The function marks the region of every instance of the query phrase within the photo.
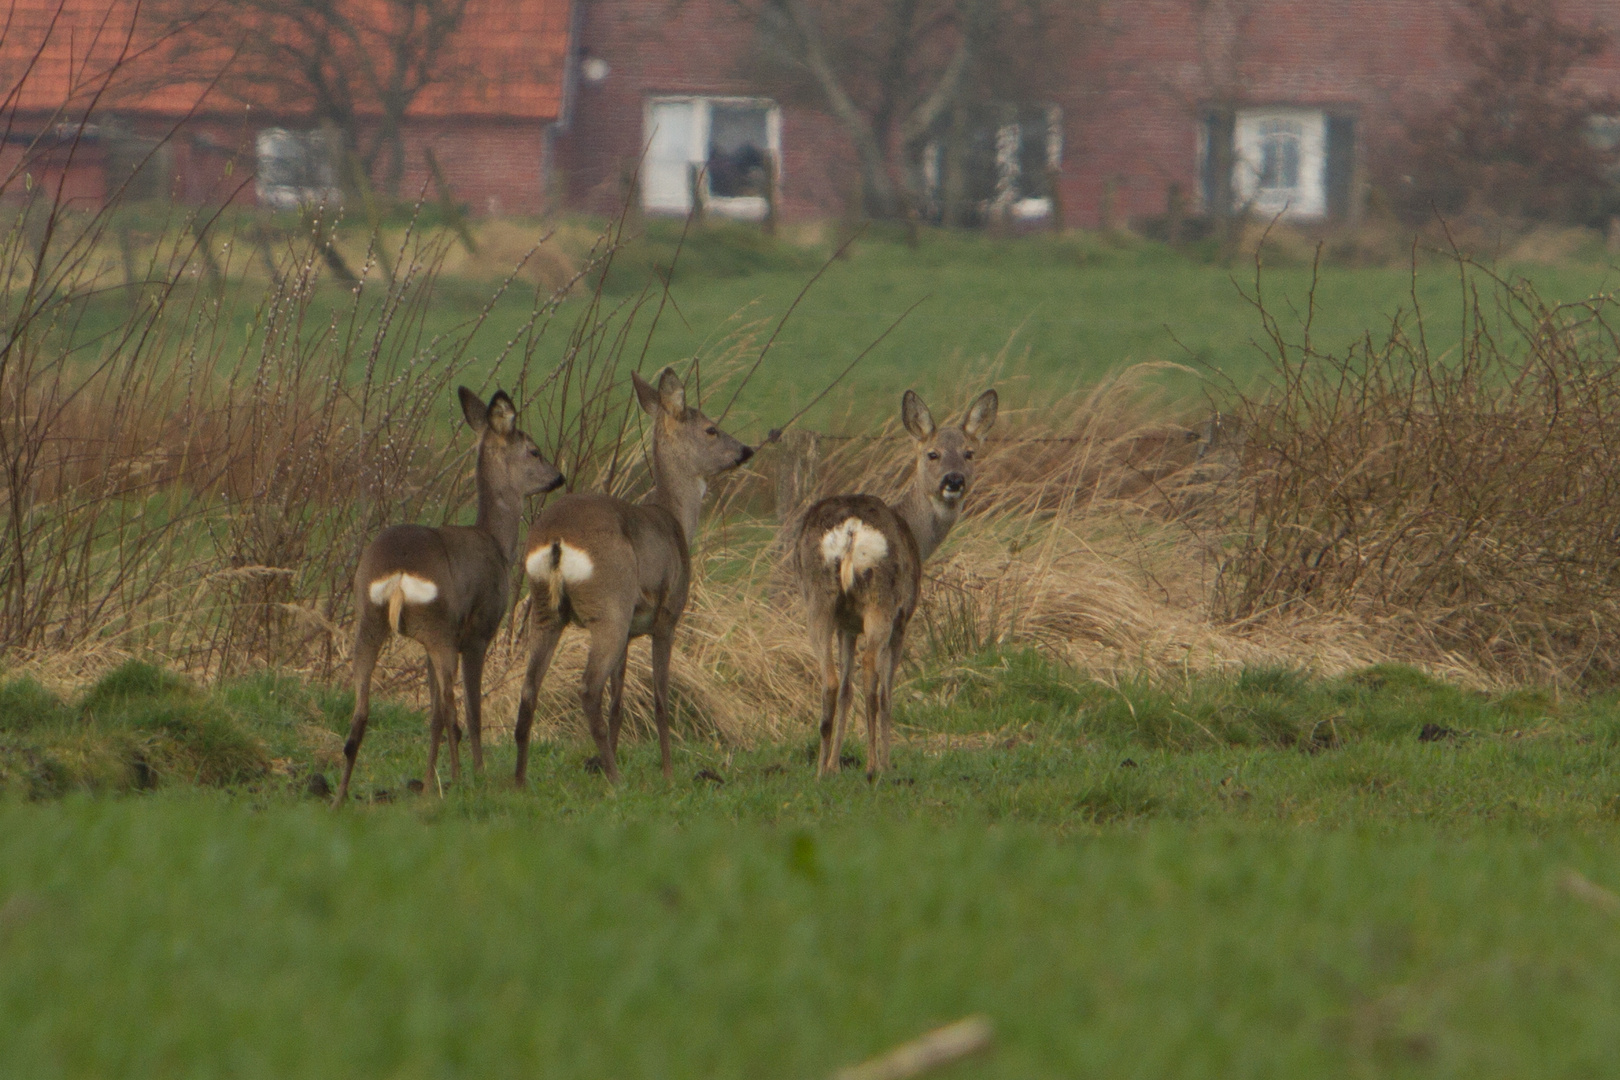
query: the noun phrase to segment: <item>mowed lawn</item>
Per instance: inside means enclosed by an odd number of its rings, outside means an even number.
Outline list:
[[[920,679],[903,712],[895,774],[872,786],[856,765],[829,782],[812,779],[804,740],[743,751],[682,742],[672,784],[658,777],[654,746],[629,746],[624,789],[610,793],[575,740],[541,744],[528,792],[510,791],[511,746],[494,746],[488,778],[420,796],[405,789],[426,756],[421,714],[384,709],[362,757],[358,801],[337,814],[304,793],[310,723],[341,730],[346,698],[273,678],[179,696],[218,749],[228,727],[262,741],[277,771],[218,790],[197,785],[159,756],[158,730],[182,738],[182,713],[130,699],[129,713],[46,716],[4,735],[11,762],[43,761],[98,739],[135,738],[158,772],[154,791],[87,794],[55,772],[10,775],[0,807],[0,1075],[24,1077],[331,1076],[820,1077],[944,1022],[982,1012],[996,1024],[996,1050],[941,1075],[959,1077],[1599,1076],[1620,1050],[1620,710],[1611,699],[1464,692],[1396,667],[1325,681],[1269,670],[1175,687],[1103,687],[1023,653]],[[31,782],[66,784],[56,798]]]

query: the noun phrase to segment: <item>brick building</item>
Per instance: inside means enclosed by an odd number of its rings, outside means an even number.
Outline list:
[[[1051,100],[1015,102],[975,141],[979,159],[968,180],[981,204],[1033,221],[1060,211],[1067,224],[1085,227],[1165,215],[1174,197],[1196,213],[1217,189],[1212,163],[1232,161],[1232,197],[1256,210],[1311,222],[1354,214],[1369,171],[1407,118],[1418,116],[1454,92],[1463,77],[1452,46],[1459,5],[1450,0],[1104,0],[1089,47],[1076,51]],[[557,163],[569,204],[599,210],[618,205],[639,165],[639,197],[649,213],[681,214],[692,204],[694,169],[705,165],[703,196],[710,212],[748,218],[763,214],[761,158],[778,162],[780,211],[791,219],[842,213],[853,188],[854,155],[842,131],[814,100],[778,102],[748,73],[753,30],[727,0],[578,0],[577,90],[568,131],[559,141]],[[1564,18],[1607,26],[1617,43],[1576,74],[1586,85],[1620,94],[1620,5],[1608,0],[1558,0]],[[925,185],[938,187],[938,161],[924,160]]]
[[[337,188],[340,140],[316,125],[314,104],[215,43],[232,35],[203,35],[195,25],[162,22],[154,4],[125,0],[14,0],[0,47],[0,78],[10,92],[0,156],[0,176],[24,162],[32,182],[79,203],[97,203],[117,189],[138,197],[168,197],[191,204],[253,200],[280,208],[332,194]],[[549,141],[564,109],[571,10],[569,0],[468,0],[460,26],[445,50],[444,66],[456,76],[425,86],[408,107],[402,126],[402,195],[435,194],[429,155],[456,198],[478,213],[536,213],[546,209]],[[380,111],[359,98],[355,127],[364,142],[380,121]],[[351,0],[356,13],[377,12],[382,0]],[[230,9],[215,4],[214,17],[236,17]]]
[[[1465,74],[1453,46],[1460,5],[1448,0],[1257,0],[1200,5],[1184,0],[1131,0],[1110,8],[1109,59],[1099,57],[1108,76],[1088,100],[1076,101],[1066,143],[1074,149],[1063,170],[1063,202],[1072,224],[1098,225],[1108,213],[1124,219],[1165,214],[1173,184],[1198,208],[1214,190],[1213,151],[1223,137],[1233,149],[1233,197],[1260,212],[1310,220],[1348,216],[1356,211],[1370,168],[1383,164],[1407,122],[1421,117],[1455,94]],[[1593,90],[1620,93],[1620,5],[1600,0],[1556,0],[1561,15],[1571,23],[1603,25],[1614,39],[1607,51],[1573,76]]]
[[[951,188],[977,215],[1090,227],[1165,215],[1174,200],[1194,214],[1223,189],[1217,178],[1228,161],[1233,201],[1307,221],[1350,216],[1403,123],[1453,94],[1463,76],[1452,47],[1460,0],[1101,0],[1083,44],[1066,53],[1053,90],[1039,100],[1004,102],[966,118],[967,142],[929,149],[917,179],[934,214]],[[697,196],[711,214],[758,220],[771,206],[787,220],[844,214],[858,190],[855,156],[848,137],[810,89],[788,99],[756,67],[755,31],[732,0],[470,0],[447,59],[456,76],[429,86],[412,103],[405,122],[402,193],[432,192],[428,150],[457,199],[479,214],[534,213],[559,206],[611,212],[631,193],[650,214],[683,215]],[[151,0],[16,0],[0,46],[0,80],[15,88],[0,168],[27,156],[30,174],[74,198],[94,202],[119,185],[196,204],[234,198],[284,206],[335,192],[331,133],[315,127],[313,103],[251,78],[216,48],[175,52],[188,31],[156,23]],[[1620,41],[1620,5],[1610,0],[1554,0],[1567,20],[1602,24]],[[1619,43],[1576,72],[1582,83],[1620,96]],[[357,124],[363,139],[379,120],[362,109]],[[345,0],[362,11],[386,0]]]

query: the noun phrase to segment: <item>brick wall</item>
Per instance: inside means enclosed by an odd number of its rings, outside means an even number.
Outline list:
[[[425,150],[429,147],[457,201],[467,205],[473,215],[533,215],[546,210],[544,171],[544,125],[530,121],[477,120],[458,123],[449,121],[411,122],[405,132],[405,172],[400,195],[414,200],[424,188],[430,201],[438,196],[426,162]]]
[[[538,122],[479,118],[467,120],[412,120],[405,130],[405,170],[400,196],[412,201],[425,191],[430,202],[438,197],[423,151],[430,147],[456,199],[476,215],[541,213],[547,208],[543,164],[545,127]],[[127,118],[136,135],[165,141],[167,161],[172,163],[171,198],[184,205],[251,204],[255,201],[254,178],[257,133],[267,127],[309,128],[308,118],[276,117],[246,110],[231,115],[198,117],[182,123],[164,117],[138,116]],[[68,175],[68,194],[83,203],[100,203],[109,186],[102,146],[93,142],[80,149],[70,164],[64,150],[35,155],[37,180]],[[19,135],[43,128],[51,117],[19,117],[13,126]],[[24,148],[13,143],[0,152],[0,169],[21,157]]]
[[[644,137],[644,104],[649,95],[771,95],[746,73],[752,29],[725,0],[578,0],[582,5],[577,55],[606,61],[609,74],[597,84],[579,80],[571,124],[557,142],[557,164],[567,206],[610,213],[622,204],[624,180],[639,163]],[[820,218],[840,214],[851,189],[852,152],[839,124],[812,104],[778,100],[782,112],[781,215],[788,219]]]
[[[105,154],[99,145],[83,144],[71,152],[65,147],[30,154],[24,174],[26,179],[20,177],[7,188],[5,195],[8,200],[17,201],[27,198],[34,192],[41,192],[46,200],[60,200],[63,205],[77,210],[98,208],[105,195]],[[15,142],[0,146],[0,176],[13,176],[27,153],[26,147]]]

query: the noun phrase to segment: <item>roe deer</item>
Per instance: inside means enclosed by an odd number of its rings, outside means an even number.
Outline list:
[[[795,571],[807,607],[812,643],[821,664],[823,690],[817,777],[836,772],[853,695],[853,670],[857,639],[864,634],[863,672],[865,680],[868,742],[868,777],[874,778],[889,767],[891,692],[908,624],[918,602],[922,565],[954,526],[974,472],[973,457],[996,417],[999,397],[991,388],[974,401],[960,426],[937,429],[925,403],[910,389],[903,395],[901,419],[916,443],[916,472],[903,498],[892,506],[871,495],[834,496],[818,501],[804,514],[794,544]]]
[[[652,418],[651,464],[655,487],[640,505],[602,494],[568,494],[552,502],[531,525],[524,566],[530,582],[531,654],[522,690],[515,734],[517,748],[516,785],[523,786],[537,691],[564,628],[571,622],[588,630],[591,639],[581,690],[582,705],[608,781],[620,781],[616,758],[628,640],[650,634],[655,715],[665,780],[671,776],[668,704],[669,669],[674,633],[687,603],[690,573],[690,543],[696,532],[707,479],[745,463],[755,451],[721,430],[699,410],[687,406],[682,382],[672,369],[665,368],[655,388],[636,374],[631,375],[639,404]],[[602,716],[603,687],[611,681],[611,696],[606,724]]]
[[[452,778],[459,778],[459,739],[453,686],[459,661],[463,680],[474,770],[482,771],[481,682],[486,649],[508,607],[510,570],[517,554],[524,498],[558,488],[565,480],[528,435],[516,429],[516,409],[507,394],[498,390],[487,404],[465,386],[458,388],[464,418],[479,436],[476,476],[479,508],[473,526],[395,525],[384,530],[364,549],[355,578],[357,633],[354,651],[355,709],[345,748],[345,769],[333,806],[343,803],[368,721],[370,682],[382,646],[393,632],[415,639],[426,648],[431,709],[430,745],[425,783],[433,783],[440,740],[448,728]]]

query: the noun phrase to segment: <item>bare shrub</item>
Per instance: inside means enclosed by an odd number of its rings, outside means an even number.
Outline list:
[[[1267,392],[1242,398],[1238,409],[1246,431],[1241,525],[1222,566],[1212,602],[1217,616],[1246,623],[1302,612],[1348,615],[1379,627],[1410,655],[1457,658],[1503,677],[1611,682],[1620,671],[1616,595],[1620,572],[1615,523],[1620,520],[1620,343],[1611,327],[1614,300],[1606,295],[1574,303],[1548,303],[1526,282],[1509,282],[1459,257],[1463,338],[1456,353],[1437,351],[1427,340],[1424,314],[1413,303],[1377,338],[1370,334],[1341,355],[1322,351],[1312,342],[1308,318],[1302,342],[1289,342],[1257,286],[1252,299],[1263,320],[1274,374]]]

